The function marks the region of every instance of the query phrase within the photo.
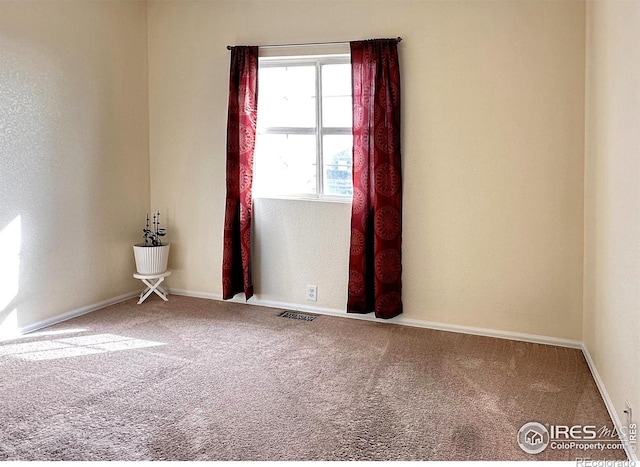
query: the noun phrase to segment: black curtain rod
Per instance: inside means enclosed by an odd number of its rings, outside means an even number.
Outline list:
[[[334,41],[330,42],[305,43],[280,44],[261,45],[257,47],[264,48],[281,47],[304,46],[322,45],[341,44],[349,44],[349,41]],[[402,41],[401,36],[396,38],[397,43]],[[232,50],[233,46],[228,45],[226,50]]]

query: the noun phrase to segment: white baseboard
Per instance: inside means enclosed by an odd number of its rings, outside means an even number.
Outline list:
[[[371,321],[386,324],[396,324],[459,333],[476,335],[557,346],[579,349],[582,349],[582,342],[545,336],[474,327],[465,326],[405,318],[401,316],[386,320],[376,318],[371,314],[361,314],[347,313],[343,310],[303,304],[264,300],[258,300],[254,295],[248,303],[239,295],[228,301],[239,303],[247,303],[252,305],[315,313],[319,314]],[[180,289],[169,289],[172,294],[222,301],[222,296],[218,294],[198,292]]]
[[[139,291],[137,292],[131,292],[115,297],[93,304],[78,308],[67,312],[18,329],[17,334],[18,336],[33,332],[49,326],[92,312],[105,307],[119,303],[139,295]]]
[[[610,416],[618,433],[627,433],[627,428],[622,423],[618,415],[614,405],[606,389],[606,387],[586,346],[583,343],[582,348],[583,354],[595,381]],[[621,439],[625,452],[629,460],[636,462],[638,461],[637,453],[633,452],[629,443],[629,441],[626,437]]]

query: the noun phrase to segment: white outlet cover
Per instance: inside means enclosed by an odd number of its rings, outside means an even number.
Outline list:
[[[306,295],[308,300],[315,301],[317,301],[317,286],[313,285],[307,285],[307,293]]]

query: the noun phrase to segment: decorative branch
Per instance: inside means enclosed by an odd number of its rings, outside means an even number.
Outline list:
[[[150,229],[150,218],[148,212],[146,218],[146,225],[143,230],[144,236],[143,234],[144,242],[145,246],[162,246],[163,244],[160,238],[166,235],[166,229],[160,228],[160,212],[158,211],[153,214],[153,230]]]

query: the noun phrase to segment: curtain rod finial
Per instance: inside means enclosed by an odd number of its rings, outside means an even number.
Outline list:
[[[232,46],[228,45],[227,44],[227,48],[226,46],[227,50],[231,50],[232,48]]]
[[[398,36],[397,39],[397,43],[400,43],[402,41],[402,37]]]

